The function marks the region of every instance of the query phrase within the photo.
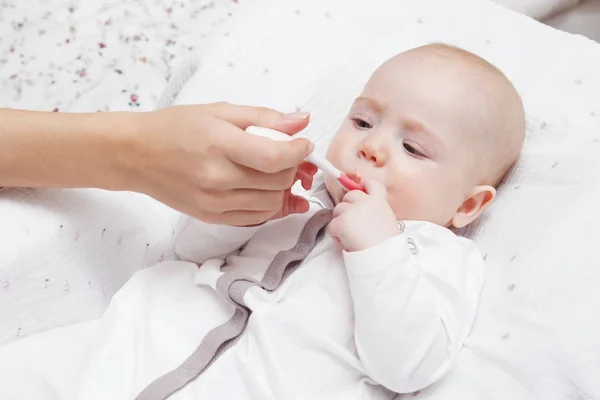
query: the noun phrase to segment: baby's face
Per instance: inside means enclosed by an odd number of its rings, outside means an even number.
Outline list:
[[[347,174],[362,180],[376,180],[386,184],[388,195],[388,201],[399,220],[423,220],[447,226],[463,203],[471,194],[472,188],[478,184],[472,154],[476,149],[473,138],[477,131],[478,109],[463,81],[452,68],[445,69],[442,64],[409,55],[400,55],[385,63],[375,72],[354,104],[329,147],[327,157],[334,165]],[[327,186],[336,203],[341,201],[345,192],[334,180],[326,178]]]

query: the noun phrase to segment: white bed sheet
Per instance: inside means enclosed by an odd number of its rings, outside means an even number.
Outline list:
[[[123,110],[151,110],[171,75],[173,66],[179,65],[188,57],[196,42],[237,12],[238,3],[228,0],[119,0],[2,0],[0,4],[0,107],[67,112]],[[14,190],[0,189],[0,344],[44,330],[97,317],[102,314],[112,295],[135,271],[160,260],[173,258],[172,235],[173,212],[144,196],[131,193],[113,193],[96,190]]]
[[[151,109],[170,72],[168,66],[180,64],[190,45],[201,55],[200,73],[193,78],[202,91],[181,93],[178,102],[225,101],[273,106],[282,110],[304,109],[313,112],[313,122],[307,132],[322,150],[369,73],[385,58],[398,51],[433,40],[449,41],[481,54],[504,70],[522,92],[528,112],[528,137],[523,159],[500,193],[499,203],[469,232],[487,255],[488,277],[478,320],[454,371],[444,381],[417,396],[429,399],[600,399],[600,327],[599,312],[600,256],[597,245],[600,126],[600,48],[591,41],[559,32],[488,3],[471,0],[448,2],[444,0],[352,2],[331,0],[218,2],[188,1],[182,4],[169,1],[2,1],[0,11],[0,105],[45,110]],[[95,295],[80,288],[77,297],[61,277],[77,276],[77,270],[65,270],[63,257],[54,263],[42,253],[35,263],[28,262],[41,249],[29,236],[31,227],[12,220],[12,229],[1,219],[0,306],[0,342],[71,321],[91,318],[102,310],[109,296],[132,271],[117,270],[121,262],[135,269],[160,258],[170,241],[155,229],[170,227],[168,209],[154,214],[155,204],[137,198],[122,210],[143,210],[143,214],[132,213],[128,228],[143,226],[131,236],[136,254],[111,253],[120,236],[111,236],[113,246],[83,264],[92,269],[78,278],[84,287],[91,275],[99,285]],[[66,205],[66,216],[79,207],[68,227],[68,241],[55,241],[51,250],[63,256],[72,254],[77,231],[72,222],[85,219],[83,204],[91,202],[95,217],[86,240],[99,240],[106,218],[101,210],[124,207],[127,197],[100,197],[51,191],[55,202]],[[189,24],[174,45],[165,43],[178,33],[169,29],[167,8],[184,20],[192,15],[186,6],[199,8],[198,17],[229,7],[244,18],[228,17],[229,10],[213,20]],[[42,243],[60,231],[61,220],[53,213],[33,222],[46,221],[34,236]],[[5,302],[18,291],[11,273],[26,266],[31,274],[22,281],[29,293],[12,304]],[[71,37],[73,24],[83,56],[78,60],[78,52],[58,43]],[[39,195],[22,191],[12,194],[33,208]],[[9,264],[15,245],[14,227],[27,245]],[[95,63],[90,57],[98,53],[101,43],[121,50],[104,50]],[[134,38],[140,34],[162,39],[161,45]],[[158,245],[145,254],[148,231]],[[211,28],[211,41],[201,39],[205,28]],[[115,69],[114,59],[122,60],[126,67]],[[146,14],[154,18],[154,26],[144,23]],[[68,296],[70,301],[55,304],[56,298]],[[97,268],[119,272],[98,275]],[[49,297],[47,284],[57,292]],[[144,46],[154,46],[150,57]],[[114,12],[114,19],[102,17]],[[55,273],[47,283],[47,273]]]
[[[489,2],[472,0],[448,2],[444,0],[399,1],[384,0],[365,3],[330,0],[304,0],[303,4],[262,0],[245,7],[242,18],[235,18],[220,28],[230,34],[226,39],[200,44],[199,69],[177,98],[177,104],[222,100],[275,107],[283,111],[304,110],[313,112],[312,122],[306,133],[322,151],[373,68],[395,53],[430,41],[444,41],[474,51],[500,67],[518,87],[527,109],[527,137],[522,159],[501,190],[497,204],[464,234],[473,237],[487,257],[488,271],[479,317],[454,370],[443,381],[416,395],[425,399],[600,399],[600,291],[600,249],[596,248],[600,221],[600,74],[600,45],[590,40],[560,32]]]

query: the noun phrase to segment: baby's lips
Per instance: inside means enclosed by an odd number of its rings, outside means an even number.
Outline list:
[[[365,190],[364,186],[360,184],[361,179],[357,175],[351,174],[347,175],[345,174],[339,178],[340,183],[344,186],[344,188],[348,191],[356,190],[365,191]]]
[[[361,183],[361,179],[358,175],[354,174],[347,174],[348,179],[349,178],[356,183],[359,184]]]

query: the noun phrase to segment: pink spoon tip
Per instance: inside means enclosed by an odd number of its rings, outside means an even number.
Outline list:
[[[352,190],[358,190],[362,191],[366,190],[364,188],[349,177],[345,175],[343,175],[338,178],[338,181],[347,189],[351,191]]]

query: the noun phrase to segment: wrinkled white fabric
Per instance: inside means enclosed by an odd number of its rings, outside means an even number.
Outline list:
[[[344,253],[335,240],[327,235],[311,252],[302,265],[276,292],[270,294],[253,287],[245,294],[245,301],[252,312],[247,328],[240,340],[199,377],[174,395],[173,399],[219,398],[224,399],[391,399],[395,392],[411,392],[436,381],[448,371],[472,325],[483,280],[483,259],[471,241],[457,236],[445,228],[422,222],[407,222],[403,232],[378,246],[356,253]],[[207,271],[191,262],[166,262],[139,272],[116,294],[105,315],[99,320],[32,336],[0,348],[0,397],[15,399],[132,399],[151,381],[180,364],[197,346],[208,330],[230,318],[233,309],[213,288],[224,256],[226,263],[219,272],[237,272],[259,279],[276,253],[295,244],[301,229],[311,214],[323,207],[312,197],[311,212],[252,228],[239,228],[210,225],[186,218],[179,224],[176,248],[182,258],[199,263],[206,262]]]
[[[148,196],[129,192],[112,192],[94,189],[4,189],[0,190],[0,345],[45,330],[98,318],[104,313],[112,296],[136,271],[161,261],[174,260],[174,225],[179,214]]]

